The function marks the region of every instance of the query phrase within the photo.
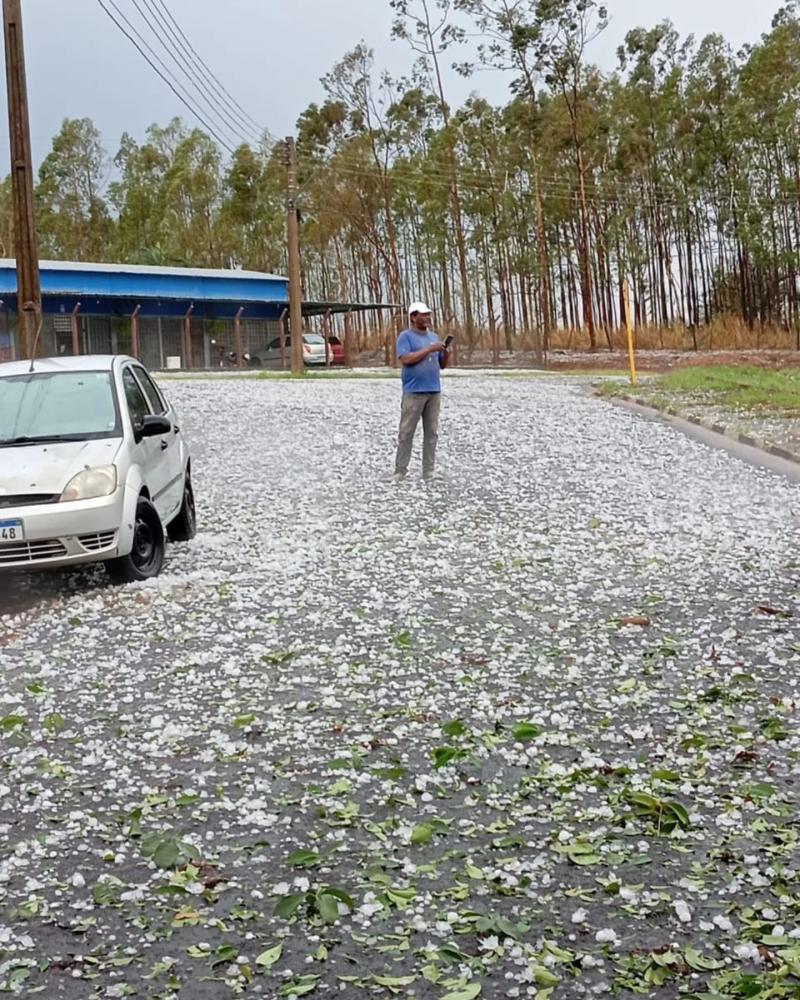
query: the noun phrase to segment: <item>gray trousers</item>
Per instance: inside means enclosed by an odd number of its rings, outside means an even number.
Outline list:
[[[438,429],[441,401],[441,393],[404,393],[402,400],[400,428],[395,467],[396,474],[405,475],[408,471],[414,439],[418,423],[422,418],[424,435],[423,452],[423,475],[430,476],[434,472],[438,439]]]

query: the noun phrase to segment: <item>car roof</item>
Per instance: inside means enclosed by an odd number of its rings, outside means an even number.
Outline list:
[[[116,361],[133,360],[121,355],[83,355],[81,356],[64,356],[53,358],[36,358],[33,363],[33,373],[94,372],[112,372]],[[6,377],[29,373],[31,369],[31,360],[0,364],[0,377]]]

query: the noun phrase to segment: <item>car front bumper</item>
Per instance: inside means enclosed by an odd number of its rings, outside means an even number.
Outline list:
[[[67,566],[106,560],[127,554],[130,549],[132,534],[125,515],[126,488],[119,487],[111,496],[93,500],[24,506],[0,509],[0,521],[22,521],[24,539],[11,542],[0,542],[0,569],[25,569]]]

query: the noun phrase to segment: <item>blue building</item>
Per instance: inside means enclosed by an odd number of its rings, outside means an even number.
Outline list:
[[[132,265],[42,261],[40,267],[44,319],[39,350],[42,355],[113,353],[131,353],[153,369],[217,367],[225,356],[256,355],[279,336],[288,311],[288,278],[261,272],[153,267]],[[0,361],[18,356],[16,261],[0,259]],[[320,302],[303,304],[304,316],[330,316],[390,307]]]

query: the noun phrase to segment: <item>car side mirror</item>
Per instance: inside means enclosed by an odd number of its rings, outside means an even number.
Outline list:
[[[168,434],[172,429],[172,425],[170,421],[167,417],[159,415],[147,415],[142,420],[137,422],[134,426],[134,432],[137,442],[145,438],[161,436]]]

